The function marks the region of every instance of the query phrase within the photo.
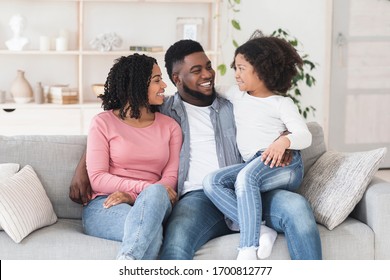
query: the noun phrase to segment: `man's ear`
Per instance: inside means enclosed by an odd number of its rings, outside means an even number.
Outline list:
[[[172,72],[172,79],[177,87],[178,84],[180,84],[180,79],[178,73],[174,72],[173,74]]]

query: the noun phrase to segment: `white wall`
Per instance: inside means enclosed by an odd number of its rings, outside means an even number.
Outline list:
[[[308,121],[313,120],[318,122],[322,125],[326,125],[327,121],[329,82],[330,54],[331,10],[331,0],[241,0],[240,8],[240,12],[233,16],[239,20],[242,30],[237,32],[231,28],[226,17],[228,13],[227,7],[228,1],[223,0],[221,22],[222,61],[228,64],[233,60],[233,55],[234,49],[229,34],[233,34],[239,44],[244,43],[256,29],[260,29],[264,34],[269,34],[278,28],[281,28],[288,31],[302,43],[301,50],[305,53],[309,54],[311,61],[318,63],[317,69],[314,74],[317,81],[315,87],[302,89],[302,101],[303,105],[313,105],[317,110],[315,116],[309,116]],[[228,68],[228,73],[224,76],[220,77],[219,83],[224,84],[229,84],[234,83],[233,71]]]
[[[315,120],[326,127],[327,121],[329,82],[330,54],[331,10],[332,0],[241,0],[240,11],[236,16],[242,26],[242,31],[236,33],[228,22],[228,0],[222,0],[221,4],[220,29],[220,37],[222,44],[222,55],[220,60],[228,64],[232,61],[234,50],[229,35],[232,31],[239,44],[244,43],[255,29],[260,29],[267,34],[280,27],[288,31],[302,42],[302,51],[310,55],[310,59],[318,64],[318,68],[314,74],[318,84],[313,88],[302,89],[303,94],[302,101],[303,105],[313,105],[317,110],[315,117],[309,115],[309,120]],[[158,18],[158,29],[154,23],[148,29],[142,24],[139,29],[144,31],[137,35],[145,39],[137,37],[137,41],[150,44],[161,44],[167,47],[176,40],[175,18],[179,15],[189,16],[185,12],[195,15],[198,10],[196,4],[192,5],[190,11],[178,11],[175,3],[154,4],[140,10],[140,17],[150,17],[156,9],[163,9],[164,18]],[[12,35],[7,24],[11,15],[18,11],[28,17],[29,21],[26,33],[31,39],[31,47],[37,48],[39,36],[31,30],[35,25],[34,8],[41,2],[32,2],[29,8],[16,1],[15,6],[6,4],[0,11],[0,44]],[[218,78],[218,84],[234,84],[233,70],[229,69],[225,76]],[[120,26],[128,30],[128,24],[116,24],[116,17],[113,24],[120,29],[110,30],[116,32],[125,38],[132,37],[125,32],[121,32]],[[104,5],[110,7],[124,5],[120,2],[110,5],[105,2],[103,4],[89,3],[86,7]],[[44,12],[50,14],[50,10],[57,10],[60,3],[54,2],[52,8],[47,2],[43,2],[49,8]],[[14,75],[14,71],[7,68],[4,79],[11,80]],[[32,81],[42,79],[39,72],[30,71]],[[57,21],[54,30],[58,30],[62,23]],[[96,33],[106,30],[89,31],[92,37]],[[115,9],[109,16],[118,15]],[[46,26],[47,32],[52,24]],[[69,25],[67,22],[66,27],[72,29]],[[73,18],[71,24],[76,24]],[[163,61],[159,64],[163,67]],[[89,7],[86,12],[91,11]],[[77,42],[72,42],[73,46]],[[168,92],[173,92],[174,88]],[[70,6],[65,3],[66,7]],[[4,48],[3,44],[0,49]],[[169,81],[168,77],[164,78]]]

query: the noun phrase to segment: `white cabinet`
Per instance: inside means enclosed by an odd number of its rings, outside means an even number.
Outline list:
[[[36,135],[43,135],[48,134],[59,135],[63,134],[68,135],[74,135],[81,134],[81,124],[80,126],[81,114],[80,109],[76,108],[44,108],[40,109],[36,108],[21,107],[9,112],[0,109],[0,135],[21,135],[25,134]]]
[[[75,126],[84,134],[91,112],[100,111],[100,101],[93,92],[91,86],[95,83],[104,83],[107,75],[115,59],[123,55],[130,55],[129,45],[160,45],[165,50],[173,43],[178,40],[176,22],[178,18],[202,18],[202,42],[215,67],[217,66],[219,17],[220,0],[103,0],[0,0],[0,90],[7,90],[8,104],[0,104],[0,109],[9,108],[17,108],[15,112],[4,114],[3,110],[0,115],[0,130],[5,121],[10,121],[9,116],[20,113],[18,111],[30,109],[40,113],[45,111],[47,119],[55,118],[54,111],[63,110],[78,110],[79,118],[69,117],[69,121],[75,121]],[[67,84],[73,88],[77,88],[79,93],[79,103],[71,105],[39,104],[31,103],[27,105],[13,104],[9,91],[18,69],[25,71],[25,76],[34,89],[36,82],[40,82],[44,85]],[[27,19],[27,24],[21,36],[29,38],[29,44],[21,51],[9,51],[4,43],[13,36],[9,24],[10,18],[16,14],[20,14]],[[90,42],[99,35],[114,32],[122,39],[122,44],[111,51],[102,52],[91,47]],[[165,71],[163,58],[165,51],[146,53],[156,58],[163,72],[164,80],[168,83],[167,93],[174,93],[175,88],[171,83]],[[55,47],[55,38],[64,33],[68,34],[68,48],[64,51],[57,51]],[[40,36],[48,36],[51,40],[51,49],[47,51],[40,51]],[[21,126],[25,123],[21,122],[13,125]],[[51,105],[57,110],[49,110]],[[84,107],[89,108],[83,112]],[[53,129],[53,134],[58,130]]]

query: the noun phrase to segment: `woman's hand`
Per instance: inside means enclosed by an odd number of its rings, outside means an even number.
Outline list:
[[[171,202],[172,206],[177,202],[178,198],[177,194],[175,190],[169,186],[165,186],[166,189],[168,193],[169,198]]]
[[[109,208],[112,206],[118,205],[118,204],[122,203],[126,203],[132,205],[134,204],[135,200],[132,195],[129,194],[129,193],[118,191],[116,191],[108,196],[106,200],[105,200],[103,204],[104,208]]]
[[[290,144],[290,140],[286,137],[282,136],[283,137],[280,137],[274,142],[262,153],[261,157],[261,161],[266,165],[270,164],[270,168],[282,166],[282,163],[285,162],[284,155],[285,152],[287,148],[289,148]]]

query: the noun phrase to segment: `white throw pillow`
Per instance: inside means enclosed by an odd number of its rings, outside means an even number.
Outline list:
[[[386,148],[381,148],[375,150],[351,153],[345,153],[334,151],[327,151],[317,160],[304,177],[302,184],[298,191],[302,195],[307,198],[312,207],[316,221],[331,230],[343,222],[353,210],[363,196],[370,181],[378,169],[380,164],[386,153]]]
[[[42,227],[50,225],[57,221],[57,217],[54,211],[51,203],[39,179],[31,166],[27,165],[16,174],[0,182],[0,224],[6,233],[17,243],[21,242],[25,237],[33,231]]]
[[[0,164],[0,182],[5,179],[13,175],[18,172],[20,165],[16,163],[4,163]],[[2,229],[1,224],[0,226],[0,232]]]

